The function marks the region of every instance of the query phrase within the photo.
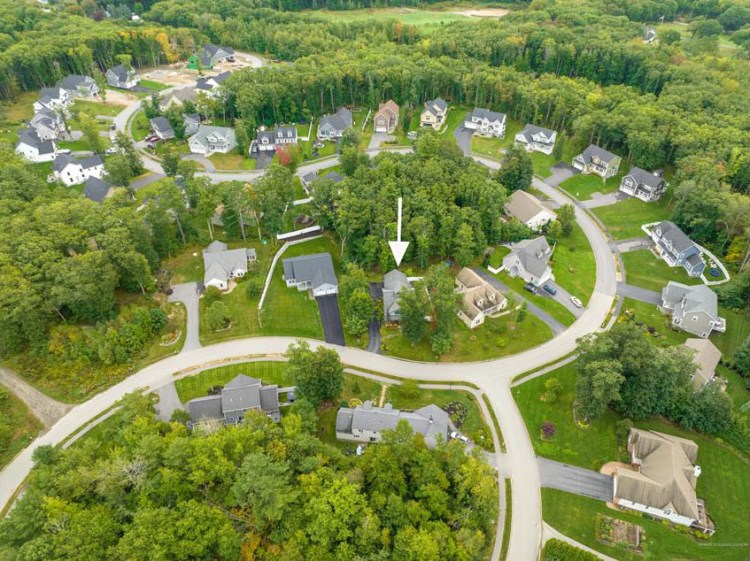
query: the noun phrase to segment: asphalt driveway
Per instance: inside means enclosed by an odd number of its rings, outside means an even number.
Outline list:
[[[199,348],[201,347],[199,335],[199,296],[196,282],[189,283],[180,284],[172,286],[173,292],[169,297],[169,302],[182,302],[185,306],[187,313],[187,332],[185,342],[183,346],[183,352]]]
[[[316,298],[325,334],[325,342],[345,346],[345,341],[341,319],[337,294],[322,296]]]
[[[463,154],[467,156],[471,156],[471,140],[473,132],[472,130],[467,129],[462,125],[455,129],[454,134],[458,147],[462,150]]]
[[[618,292],[621,296],[633,299],[642,302],[659,306],[661,306],[662,302],[661,294],[655,291],[646,289],[639,287],[630,285],[623,283],[618,283]]]
[[[541,483],[543,487],[556,489],[587,497],[605,501],[611,501],[613,497],[614,485],[612,477],[590,470],[558,462],[544,458],[538,457],[537,460],[539,468]]]
[[[571,165],[561,162],[551,167],[552,175],[544,180],[547,185],[554,187],[558,186],[561,183],[572,176],[580,173],[580,171],[576,169]]]

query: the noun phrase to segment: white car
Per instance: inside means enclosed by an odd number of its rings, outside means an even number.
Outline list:
[[[465,443],[469,443],[469,439],[465,436],[458,432],[454,432],[456,431],[450,433],[450,438],[456,440],[456,439],[461,441]]]
[[[583,306],[582,302],[576,297],[575,296],[571,296],[570,299],[573,304],[578,308],[582,308]]]

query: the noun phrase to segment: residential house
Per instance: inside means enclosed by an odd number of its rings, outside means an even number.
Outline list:
[[[200,125],[196,133],[189,137],[188,142],[191,153],[197,154],[208,155],[215,153],[228,153],[235,149],[237,145],[234,129],[233,128],[202,125]]]
[[[556,213],[544,206],[538,198],[528,192],[521,190],[515,190],[507,201],[504,207],[506,213],[511,216],[517,218],[519,221],[535,231],[539,231],[547,224],[557,219]]]
[[[413,288],[406,275],[397,269],[393,269],[384,275],[383,284],[382,295],[385,323],[394,322],[401,322],[400,304],[399,299],[402,291],[411,291]]]
[[[199,113],[183,113],[183,123],[185,130],[185,135],[190,136],[195,134],[198,132],[201,122]]]
[[[227,71],[214,76],[197,78],[196,87],[197,94],[201,92],[212,98],[216,98],[219,94],[219,89],[225,80],[231,76],[231,72]]]
[[[328,114],[323,116],[320,120],[317,131],[317,138],[321,140],[329,140],[341,138],[345,130],[351,128],[353,124],[353,119],[351,111],[345,107],[341,107],[335,114]]]
[[[379,104],[379,108],[373,119],[373,128],[375,133],[393,133],[398,125],[400,108],[393,100],[389,100]]]
[[[511,252],[503,258],[503,268],[512,277],[520,277],[526,282],[538,287],[554,278],[549,262],[553,250],[543,235],[533,239],[521,241],[510,245]]]
[[[721,352],[709,339],[699,338],[690,338],[685,341],[683,346],[691,351],[696,368],[696,372],[691,379],[694,389],[698,391],[714,379],[716,368],[721,360],[722,356]]]
[[[225,61],[232,62],[235,60],[235,52],[232,48],[213,45],[204,45],[199,53],[192,54],[188,59],[187,68],[193,70],[199,70],[212,69],[215,65]]]
[[[68,75],[56,84],[58,87],[66,91],[71,98],[79,97],[88,98],[97,96],[99,92],[99,88],[95,81],[92,77],[83,75]]]
[[[300,291],[311,290],[314,297],[329,295],[338,293],[338,283],[330,253],[326,252],[283,259],[283,277],[288,287],[295,287]]]
[[[41,89],[39,99],[33,103],[33,108],[35,113],[40,111],[45,108],[53,112],[66,111],[72,101],[70,94],[65,90],[57,86],[52,87],[46,87]]]
[[[15,152],[28,161],[34,163],[53,161],[57,155],[57,146],[53,140],[44,140],[40,138],[34,129],[28,128],[19,130],[19,140],[15,147]]]
[[[424,128],[432,128],[436,131],[440,129],[445,121],[448,107],[447,102],[439,97],[435,99],[427,101],[420,116],[420,126]]]
[[[663,221],[650,228],[649,236],[654,243],[656,252],[670,267],[682,266],[691,278],[700,277],[705,268],[705,263],[702,257],[700,248],[675,224],[670,221]]]
[[[619,190],[628,195],[636,197],[646,202],[650,202],[658,200],[664,193],[667,185],[660,172],[649,172],[637,167],[633,167],[622,179]]]
[[[152,131],[159,139],[164,140],[175,139],[175,132],[170,123],[169,120],[162,116],[159,116],[154,118],[150,119],[150,126]]]
[[[309,172],[300,177],[300,180],[303,187],[308,193],[313,183],[321,179],[333,182],[334,184],[343,181],[346,177],[337,172],[333,171],[328,173],[321,178],[316,172]]]
[[[36,132],[38,137],[42,140],[54,140],[59,138],[65,131],[65,124],[59,111],[53,110],[43,107],[32,117],[29,124]]]
[[[383,431],[395,429],[401,420],[408,422],[414,434],[421,434],[429,447],[433,448],[441,441],[446,441],[451,428],[449,415],[441,408],[433,404],[428,405],[412,412],[401,411],[393,408],[390,403],[386,403],[381,409],[368,400],[358,407],[352,408],[343,407],[338,410],[336,420],[336,437],[341,440],[369,443],[375,443],[381,440]]]
[[[94,202],[101,202],[110,195],[112,189],[109,183],[105,180],[95,176],[91,176],[86,180],[83,195]]]
[[[573,167],[586,174],[594,174],[598,175],[605,180],[617,174],[621,160],[620,157],[597,146],[592,144],[587,147],[582,153],[573,159]]]
[[[714,331],[724,332],[726,328],[726,322],[724,318],[718,316],[718,305],[716,293],[703,284],[691,286],[671,281],[662,289],[662,309],[672,314],[672,325],[684,331],[705,339]]]
[[[231,279],[244,277],[248,270],[248,261],[255,261],[257,257],[255,249],[249,248],[228,249],[228,245],[217,240],[208,245],[203,251],[204,269],[204,287],[214,286],[220,290],[227,290]]]
[[[104,163],[100,155],[94,155],[79,159],[69,155],[65,154],[56,156],[53,162],[53,171],[55,178],[61,181],[67,186],[77,185],[85,182],[91,177],[102,178],[104,174]]]
[[[529,123],[514,137],[514,142],[519,145],[524,146],[528,152],[540,152],[548,155],[552,154],[556,140],[556,131],[534,125]]]
[[[108,83],[111,87],[128,90],[134,89],[140,82],[140,77],[133,68],[128,68],[122,64],[120,64],[107,70],[105,75]]]
[[[278,126],[274,129],[265,130],[263,129],[258,130],[256,139],[252,142],[250,151],[253,153],[260,151],[274,151],[278,148],[288,145],[296,145],[298,142],[298,136],[296,126]]]
[[[506,122],[506,116],[504,113],[494,112],[487,109],[479,108],[474,108],[464,121],[464,127],[481,136],[501,138],[505,136]]]
[[[240,374],[230,381],[216,394],[198,398],[188,401],[186,405],[191,418],[192,427],[212,420],[219,420],[228,425],[236,425],[241,423],[249,411],[261,411],[278,423],[281,417],[279,403],[279,389],[277,385],[262,385],[260,380]]]
[[[162,95],[159,104],[160,109],[163,111],[174,105],[183,106],[187,102],[195,103],[197,100],[197,93],[196,88],[190,87],[183,87],[183,88],[172,90],[168,93]]]
[[[507,300],[502,293],[474,271],[464,266],[455,278],[456,291],[461,297],[457,314],[469,328],[473,329],[484,323],[485,318],[494,314],[507,307]]]
[[[629,434],[627,449],[630,456],[631,467],[617,467],[614,474],[614,503],[621,507],[630,509],[710,534],[714,534],[714,525],[707,515],[704,501],[697,498],[696,491],[697,480],[701,473],[701,468],[697,464],[698,447],[694,441],[658,432],[632,428]]]

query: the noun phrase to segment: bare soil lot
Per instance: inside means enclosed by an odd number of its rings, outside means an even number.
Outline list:
[[[205,70],[200,75],[198,71],[186,69],[187,62],[183,61],[169,65],[160,66],[155,68],[143,69],[140,73],[142,79],[150,80],[172,86],[194,86],[197,78],[201,76],[213,76],[228,71],[233,72],[246,67],[259,67],[265,65],[265,61],[256,55],[247,53],[235,52],[235,63],[224,62],[217,65],[211,70]]]

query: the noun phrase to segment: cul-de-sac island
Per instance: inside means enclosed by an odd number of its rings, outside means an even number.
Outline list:
[[[482,3],[417,0],[0,0],[0,560],[18,561],[748,561],[750,554],[750,6],[749,0],[522,0]]]

